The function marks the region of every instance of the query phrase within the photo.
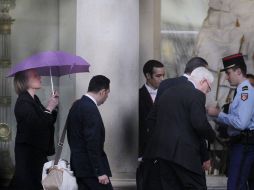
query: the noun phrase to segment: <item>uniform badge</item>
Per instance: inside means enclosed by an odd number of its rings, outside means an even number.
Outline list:
[[[247,91],[248,90],[248,86],[243,86],[242,89],[242,91]]]
[[[241,100],[246,101],[248,98],[248,93],[241,93]]]

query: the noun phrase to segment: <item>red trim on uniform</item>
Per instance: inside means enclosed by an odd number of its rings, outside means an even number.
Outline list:
[[[223,58],[223,61],[227,61],[234,58],[240,57],[244,56],[240,53],[238,54],[236,54]]]

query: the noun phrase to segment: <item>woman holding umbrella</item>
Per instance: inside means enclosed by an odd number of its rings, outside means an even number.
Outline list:
[[[15,189],[38,190],[42,189],[41,182],[41,176],[43,165],[47,160],[47,156],[54,154],[54,124],[56,120],[57,114],[56,108],[58,104],[58,93],[54,93],[49,99],[46,108],[42,105],[39,99],[35,94],[37,90],[41,88],[41,78],[35,69],[29,69],[21,72],[17,72],[14,77],[14,84],[15,90],[18,95],[14,110],[17,123],[17,129],[15,145],[15,153],[16,167],[14,176],[9,189]]]

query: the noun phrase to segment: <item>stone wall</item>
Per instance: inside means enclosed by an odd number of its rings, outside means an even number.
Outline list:
[[[210,68],[213,72],[216,79],[213,85],[213,92],[208,99],[211,101],[218,101],[219,105],[223,105],[224,104],[230,88],[228,83],[225,79],[225,75],[223,72],[221,75],[217,72],[223,67],[222,64],[221,58],[226,56],[240,52],[243,53],[246,62],[248,67],[248,73],[254,73],[254,66],[253,62],[254,54],[254,11],[253,13],[254,5],[254,0],[209,0],[209,6],[208,15],[204,21],[201,29],[198,36],[195,54],[203,57],[208,60]],[[216,100],[216,92],[218,94]]]
[[[21,61],[27,57],[32,55],[37,52],[49,50],[57,50],[59,42],[58,21],[58,1],[46,0],[20,0],[16,1],[16,5],[15,9],[11,11],[11,15],[15,20],[12,27],[11,42],[11,56],[12,64],[16,64]],[[14,146],[16,131],[16,121],[14,115],[14,107],[16,100],[17,96],[12,85],[12,104],[10,122],[12,130],[12,139],[10,149],[11,154],[14,162]],[[50,87],[50,82],[48,77],[43,77],[42,82],[43,88],[39,90],[38,94],[42,102],[45,104],[51,92]],[[57,90],[58,88],[58,79],[54,78],[54,83]],[[12,79],[10,79],[11,83],[12,84]]]
[[[86,92],[89,80],[93,75],[103,74],[110,78],[111,82],[111,91],[107,102],[100,108],[106,129],[106,142],[105,147],[113,173],[114,178],[121,178],[123,177],[134,178],[137,164],[137,146],[138,124],[138,97],[139,75],[139,2],[135,0],[127,0],[123,1],[115,0],[109,0],[105,1],[97,0],[77,0],[76,53],[84,57],[91,65],[90,74],[78,74],[76,77],[76,98],[80,98]]]

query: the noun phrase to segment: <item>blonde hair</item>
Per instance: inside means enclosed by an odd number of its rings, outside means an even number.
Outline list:
[[[16,73],[14,79],[14,86],[15,90],[18,95],[24,92],[28,89],[28,85],[27,84],[28,80],[27,71],[23,71]]]

